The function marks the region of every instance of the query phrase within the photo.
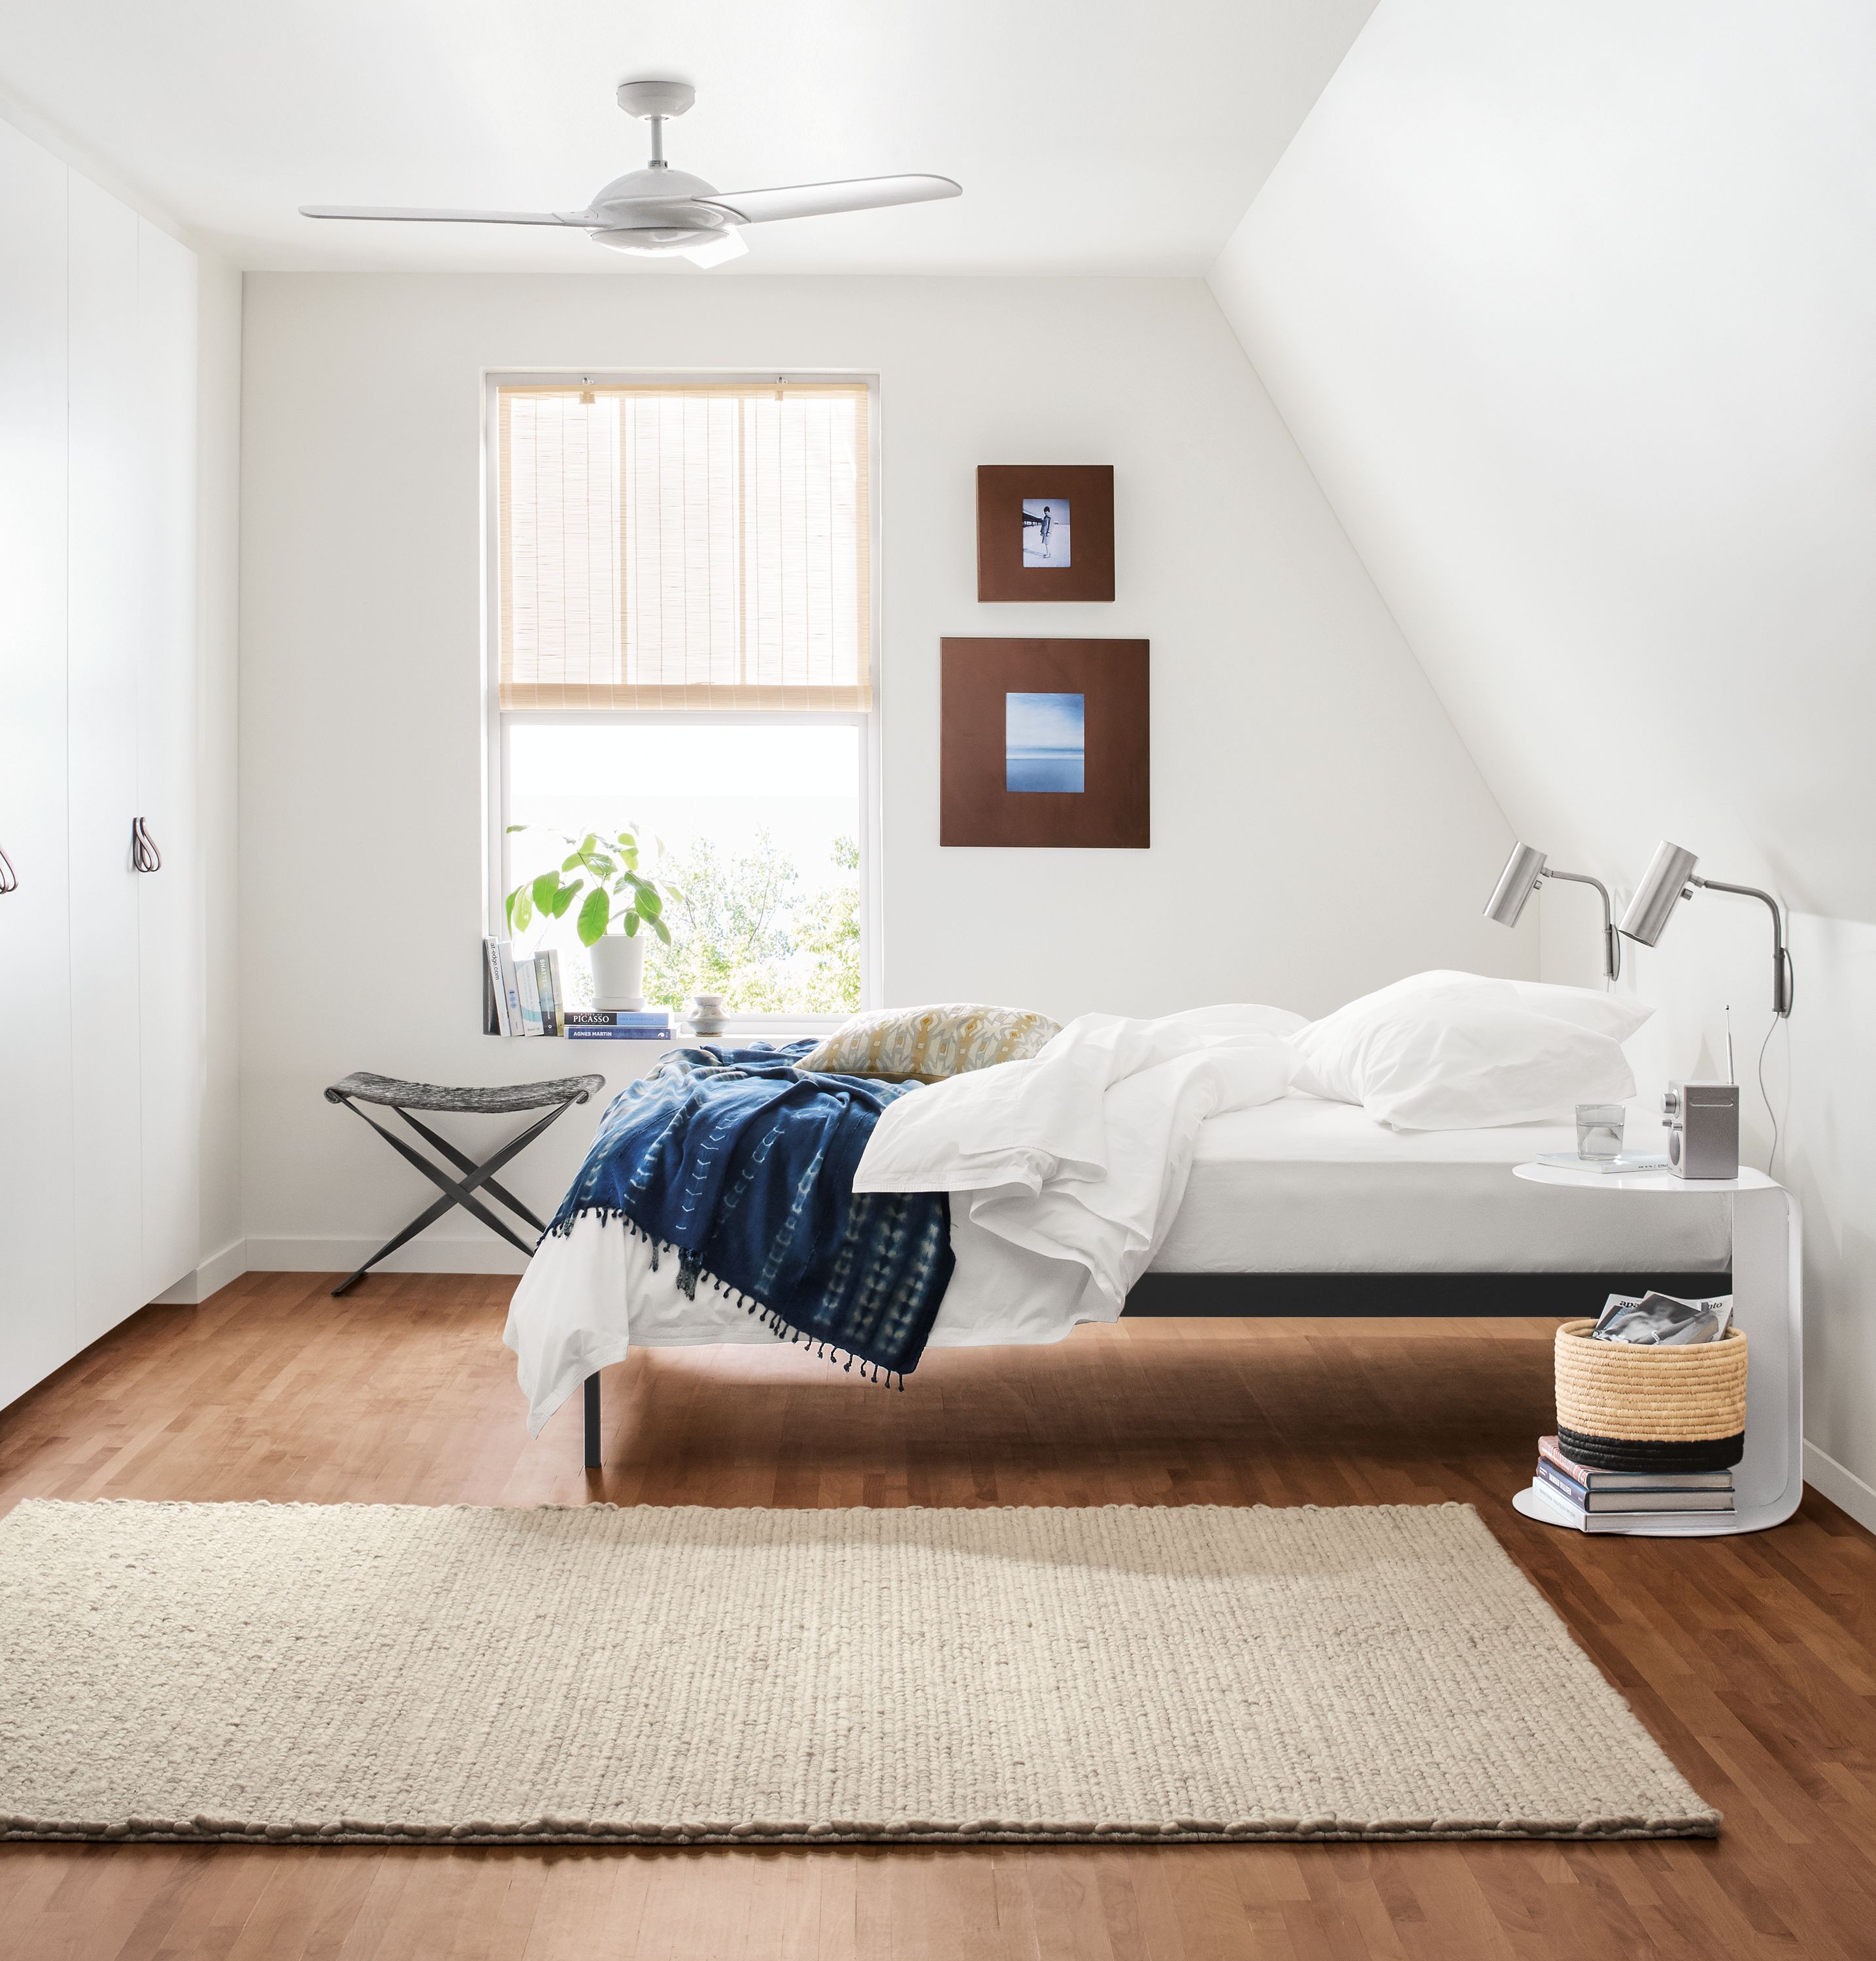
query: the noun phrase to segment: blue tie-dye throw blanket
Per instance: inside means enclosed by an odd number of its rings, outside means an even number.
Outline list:
[[[954,1267],[945,1194],[854,1194],[852,1179],[881,1111],[917,1086],[804,1072],[793,1065],[813,1044],[802,1041],[784,1046],[678,1050],[612,1102],[602,1118],[583,1165],[548,1229],[563,1235],[584,1214],[621,1220],[660,1250],[676,1252],[682,1290],[691,1294],[701,1276],[775,1329],[876,1377],[903,1377],[915,1368]]]

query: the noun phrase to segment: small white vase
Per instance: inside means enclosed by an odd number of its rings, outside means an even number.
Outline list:
[[[595,1009],[598,1011],[641,1011],[646,1006],[643,990],[643,970],[645,942],[643,933],[629,936],[621,933],[608,933],[594,943],[589,949],[595,990]]]

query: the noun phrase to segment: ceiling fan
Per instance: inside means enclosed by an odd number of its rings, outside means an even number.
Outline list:
[[[585,209],[539,212],[317,206],[300,207],[302,215],[314,218],[544,225],[585,229],[595,242],[613,250],[645,256],[681,256],[704,266],[721,263],[745,252],[740,227],[774,220],[865,210],[957,196],[962,187],[946,177],[927,174],[898,175],[722,193],[700,177],[672,168],[663,156],[663,123],[688,110],[696,98],[693,86],[671,80],[642,79],[621,84],[617,101],[627,113],[651,123],[651,155],[648,165],[613,180],[594,194]]]

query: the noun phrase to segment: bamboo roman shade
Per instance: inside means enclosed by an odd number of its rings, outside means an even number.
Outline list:
[[[499,387],[499,700],[503,708],[866,710],[871,704],[872,632],[867,387],[862,383]]]

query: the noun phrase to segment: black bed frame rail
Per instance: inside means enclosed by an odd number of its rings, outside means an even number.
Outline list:
[[[1443,1317],[1592,1316],[1600,1312],[1609,1293],[1642,1293],[1651,1288],[1696,1299],[1731,1290],[1731,1274],[1708,1272],[1645,1275],[1621,1274],[1148,1274],[1131,1290],[1124,1315],[1144,1318]],[[601,1378],[596,1372],[584,1379],[584,1458],[588,1470],[602,1467]]]
[[[1539,1273],[1512,1274],[1147,1274],[1131,1290],[1124,1313],[1129,1317],[1249,1318],[1294,1316],[1429,1317],[1594,1316],[1611,1293],[1641,1293],[1651,1289],[1698,1299],[1731,1291],[1731,1274],[1710,1272],[1659,1274]]]

